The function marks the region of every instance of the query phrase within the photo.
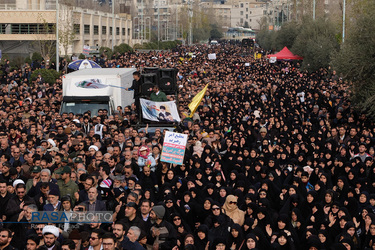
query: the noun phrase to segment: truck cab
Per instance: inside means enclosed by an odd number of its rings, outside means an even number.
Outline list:
[[[91,97],[71,96],[66,96],[68,97],[63,97],[63,101],[61,107],[61,113],[68,112],[66,113],[82,114],[87,111],[90,110],[91,113],[95,115],[97,114],[99,109],[107,110],[109,115],[112,115],[116,109],[115,105],[114,107],[114,102],[112,97],[108,96]]]

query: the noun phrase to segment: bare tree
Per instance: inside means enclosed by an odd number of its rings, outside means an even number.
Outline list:
[[[61,21],[61,23],[58,28],[59,28],[59,42],[63,49],[63,55],[67,55],[69,47],[73,44],[74,40],[76,37],[76,32],[74,24],[75,22],[73,12],[73,7],[68,5],[63,5],[59,12],[59,18]]]
[[[39,27],[38,29],[38,33],[34,42],[35,45],[37,49],[43,58],[48,68],[50,60],[55,55],[56,51],[56,35],[55,37],[56,29],[56,25],[54,24],[48,23],[43,17],[40,13],[37,19]]]

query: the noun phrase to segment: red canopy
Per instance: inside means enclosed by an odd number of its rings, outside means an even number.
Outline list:
[[[286,47],[284,47],[281,51],[275,54],[267,55],[268,58],[275,57],[276,57],[277,60],[303,60],[303,57],[297,56],[299,55],[295,55]]]

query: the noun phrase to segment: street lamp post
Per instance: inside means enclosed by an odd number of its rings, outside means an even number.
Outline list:
[[[56,71],[59,72],[59,0],[56,0]]]

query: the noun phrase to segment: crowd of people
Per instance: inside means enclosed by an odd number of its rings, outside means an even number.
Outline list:
[[[45,81],[42,76],[31,78],[31,74],[41,63],[13,69],[8,61],[1,65],[0,129],[0,249],[57,250],[170,249],[242,249],[375,249],[375,167],[373,163],[375,127],[372,121],[353,107],[350,98],[350,84],[346,82],[331,69],[323,69],[311,73],[302,70],[297,62],[282,61],[272,64],[265,59],[265,52],[259,49],[264,57],[256,59],[238,44],[224,43],[215,46],[199,45],[188,47],[180,46],[172,51],[117,54],[112,57],[92,58],[105,67],[134,67],[141,71],[145,67],[177,68],[178,72],[178,108],[182,122],[172,130],[188,135],[183,165],[175,165],[160,161],[165,129],[149,133],[149,125],[139,130],[134,126],[140,122],[136,105],[121,107],[113,114],[104,109],[93,115],[89,110],[83,114],[59,113],[59,106],[62,99],[62,79],[58,79],[52,84]],[[90,223],[31,223],[31,214],[36,211],[113,211],[113,221],[94,220]],[[201,104],[193,116],[189,117],[188,103],[206,84],[210,84]],[[216,60],[208,60],[209,53],[216,53]],[[167,95],[169,101],[177,98]]]

